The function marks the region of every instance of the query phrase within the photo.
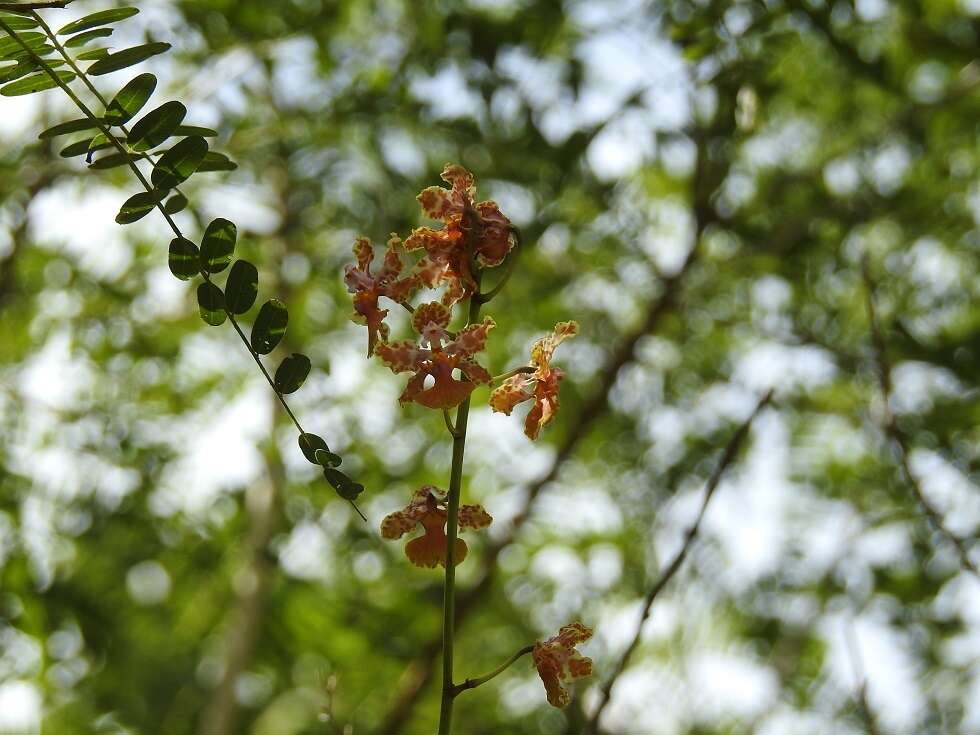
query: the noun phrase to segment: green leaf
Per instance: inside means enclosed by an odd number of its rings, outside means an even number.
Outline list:
[[[130,7],[124,7],[120,8],[114,8],[98,12],[85,16],[66,25],[57,32],[58,35],[67,35],[76,33],[84,30],[117,22],[126,19],[135,15],[140,11],[136,8]]]
[[[334,467],[338,466],[342,463],[342,459],[337,455],[331,452],[325,441],[318,435],[310,433],[304,433],[299,436],[299,444],[302,451],[307,460],[314,464],[320,465],[324,467]]]
[[[80,54],[75,57],[77,61],[86,61],[104,59],[109,56],[109,51],[105,48],[95,48]]]
[[[64,122],[53,126],[45,130],[38,135],[39,139],[48,139],[62,135],[80,131],[94,129],[99,126],[100,121],[96,119],[82,118]]]
[[[231,171],[237,169],[238,165],[229,159],[226,155],[210,150],[197,170],[198,173],[214,171]]]
[[[90,169],[97,170],[105,170],[126,165],[132,160],[130,154],[112,153],[95,160],[89,166]]]
[[[250,262],[243,260],[237,260],[231,268],[225,287],[225,298],[228,311],[236,315],[245,314],[254,304],[257,296],[258,282],[258,272],[256,267]]]
[[[198,126],[186,125],[181,125],[176,129],[175,134],[177,135],[188,136],[195,135],[203,137],[216,137],[219,133],[212,129]]]
[[[132,126],[127,141],[128,145],[134,150],[140,152],[149,150],[157,146],[171,136],[181,123],[187,112],[186,107],[180,102],[172,101],[163,104],[148,113]]]
[[[7,84],[0,88],[0,95],[9,97],[29,94],[54,88],[58,86],[57,82],[46,72],[37,74]],[[55,73],[65,84],[76,78],[74,72],[60,71]]]
[[[316,459],[316,454],[317,450],[329,452],[329,448],[324,439],[318,435],[311,433],[301,433],[298,439],[298,442],[301,450],[308,461],[314,464],[319,464]]]
[[[123,69],[142,62],[154,56],[165,52],[171,48],[170,43],[158,42],[153,42],[125,49],[109,55],[105,58],[98,61],[86,70],[90,75],[99,76]]]
[[[94,138],[88,138],[74,142],[62,149],[59,155],[64,158],[68,158],[81,155],[86,155],[92,150],[104,149],[111,147],[111,143],[107,141],[96,149],[91,148]]]
[[[40,32],[17,33],[17,38],[9,37],[0,38],[0,57],[5,57],[10,54],[24,51],[22,44],[18,42],[18,38],[25,45],[32,49],[39,48],[46,45],[46,37],[44,33]]]
[[[208,144],[204,138],[196,136],[183,139],[166,152],[156,163],[151,174],[151,182],[156,189],[172,189],[193,174],[205,156],[208,149]]]
[[[201,263],[204,270],[209,273],[216,273],[225,269],[231,261],[237,238],[237,227],[231,222],[225,219],[217,218],[208,225],[202,239],[201,252]]]
[[[105,115],[105,122],[111,126],[123,125],[133,118],[146,103],[155,90],[157,83],[157,78],[152,74],[144,73],[135,77],[122,88],[108,104]]]
[[[271,299],[261,307],[251,332],[250,343],[252,348],[257,354],[264,355],[270,353],[281,340],[285,333],[288,322],[288,312],[284,304],[275,299]]]
[[[316,463],[325,467],[338,467],[342,462],[342,458],[338,455],[329,451],[330,450],[317,449],[314,454],[315,454]]]
[[[165,213],[171,215],[175,214],[186,208],[188,204],[188,200],[183,194],[177,193],[165,202],[164,207]]]
[[[39,25],[38,21],[33,18],[17,15],[12,15],[5,13],[0,13],[0,17],[11,30],[23,30],[37,27]]]
[[[0,84],[12,81],[23,77],[37,70],[40,66],[32,61],[22,61],[10,66],[6,66],[0,69]],[[50,65],[48,66],[59,66],[63,64]]]
[[[224,297],[220,289],[212,283],[208,282],[204,282],[199,285],[197,291],[197,296],[201,318],[208,324],[214,326],[220,326],[225,320],[227,315],[224,309]]]
[[[311,363],[308,357],[299,353],[295,353],[283,359],[276,372],[274,378],[275,389],[281,394],[290,394],[299,389],[305,381],[311,371]]]
[[[168,265],[174,276],[182,280],[187,280],[198,274],[200,270],[199,261],[199,251],[196,245],[186,238],[178,237],[171,241],[169,249]]]
[[[350,481],[349,481],[336,490],[338,494],[342,499],[354,502],[360,494],[364,492],[364,485]]]
[[[328,467],[324,469],[323,473],[328,482],[337,492],[340,497],[353,502],[364,490],[363,485],[353,482],[346,474],[339,470]]]
[[[140,192],[127,199],[122,206],[115,219],[117,223],[123,225],[135,222],[142,218],[155,208],[166,195],[165,191],[154,190],[150,192]]]
[[[71,37],[65,41],[63,45],[67,48],[76,48],[84,45],[94,39],[107,37],[112,34],[114,29],[110,28],[95,28]]]
[[[28,51],[20,47],[9,52],[4,55],[4,60],[8,61],[29,62],[35,63],[40,70],[43,67],[36,61],[37,57],[43,57],[52,54],[55,50],[53,46],[46,44],[40,45],[32,45]],[[48,66],[52,66],[54,61],[47,61]]]

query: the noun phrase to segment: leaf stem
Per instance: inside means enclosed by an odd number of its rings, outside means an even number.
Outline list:
[[[500,674],[522,657],[532,652],[534,648],[533,644],[520,649],[502,664],[491,672],[480,677],[467,679],[453,688],[453,697],[457,696],[466,690],[473,689],[486,683]]]

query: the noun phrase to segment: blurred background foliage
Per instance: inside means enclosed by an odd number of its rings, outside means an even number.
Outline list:
[[[524,234],[517,272],[489,311],[498,321],[486,358],[495,374],[523,361],[529,343],[561,319],[578,319],[583,334],[562,347],[563,405],[556,424],[531,446],[515,417],[491,416],[477,391],[463,497],[484,504],[497,520],[486,534],[470,534],[471,555],[460,568],[459,678],[479,674],[573,618],[597,628],[585,650],[597,667],[566,712],[550,709],[528,660],[457,702],[458,733],[579,733],[600,686],[637,626],[642,598],[688,526],[724,444],[770,385],[777,394],[718,493],[688,563],[656,604],[634,661],[617,683],[602,722],[607,733],[980,733],[980,584],[962,565],[950,536],[969,547],[979,528],[980,198],[978,179],[980,6],[973,0],[575,1],[147,0],[117,34],[170,42],[175,50],[144,65],[163,80],[156,96],[184,100],[192,123],[215,126],[238,171],[197,177],[187,187],[203,219],[179,215],[195,238],[208,218],[226,216],[240,225],[240,253],[260,266],[260,295],[283,299],[292,311],[285,347],[311,355],[314,374],[292,402],[307,429],[322,434],[365,488],[365,525],[299,454],[293,429],[230,329],[201,323],[191,289],[166,271],[167,230],[155,215],[125,230],[111,220],[133,186],[124,170],[93,174],[34,137],[43,127],[75,116],[58,92],[1,101],[0,186],[0,731],[55,733],[433,733],[442,575],[408,566],[400,545],[381,541],[377,523],[422,484],[447,485],[450,450],[441,415],[396,403],[403,381],[364,357],[365,332],[353,324],[341,274],[356,234],[380,243],[423,223],[413,196],[453,160],[475,171],[480,195],[496,199]],[[877,360],[866,306],[873,290],[885,349]],[[107,5],[85,1],[49,15],[56,24]],[[932,504],[945,531],[928,521],[915,494]],[[894,384],[887,406],[881,395],[880,365]],[[407,323],[393,310],[396,336]]]

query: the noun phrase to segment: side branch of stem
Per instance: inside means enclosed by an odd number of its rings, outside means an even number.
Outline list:
[[[500,674],[521,658],[534,650],[534,645],[529,645],[520,649],[502,664],[491,672],[480,677],[470,678],[452,688],[452,696],[457,696],[466,690],[473,689],[486,683]]]

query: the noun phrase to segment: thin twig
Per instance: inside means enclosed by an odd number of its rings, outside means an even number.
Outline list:
[[[890,407],[890,401],[893,391],[891,379],[891,367],[887,359],[885,338],[875,306],[875,287],[867,257],[862,260],[862,272],[865,284],[866,305],[882,404],[882,423],[886,437],[892,445],[902,475],[932,526],[954,546],[963,567],[980,579],[980,571],[969,556],[966,539],[961,538],[946,526],[941,513],[927,497],[920,482],[912,471],[909,458],[910,450],[908,439],[900,428]]]
[[[588,732],[594,734],[598,732],[599,720],[611,697],[612,690],[616,682],[628,665],[631,657],[639,644],[643,627],[649,616],[654,602],[660,593],[680,569],[697,536],[708,506],[724,474],[734,461],[745,438],[754,420],[772,398],[773,393],[771,389],[760,400],[750,415],[741,425],[729,441],[716,468],[708,480],[701,506],[694,522],[685,535],[681,548],[646,595],[642,615],[634,637],[621,656],[612,672],[601,689],[600,701],[589,722]]]
[[[502,664],[492,671],[483,676],[475,678],[469,678],[454,687],[452,691],[452,696],[457,696],[466,690],[473,689],[486,683],[500,674],[521,658],[534,650],[534,645],[529,645],[520,649]]]

